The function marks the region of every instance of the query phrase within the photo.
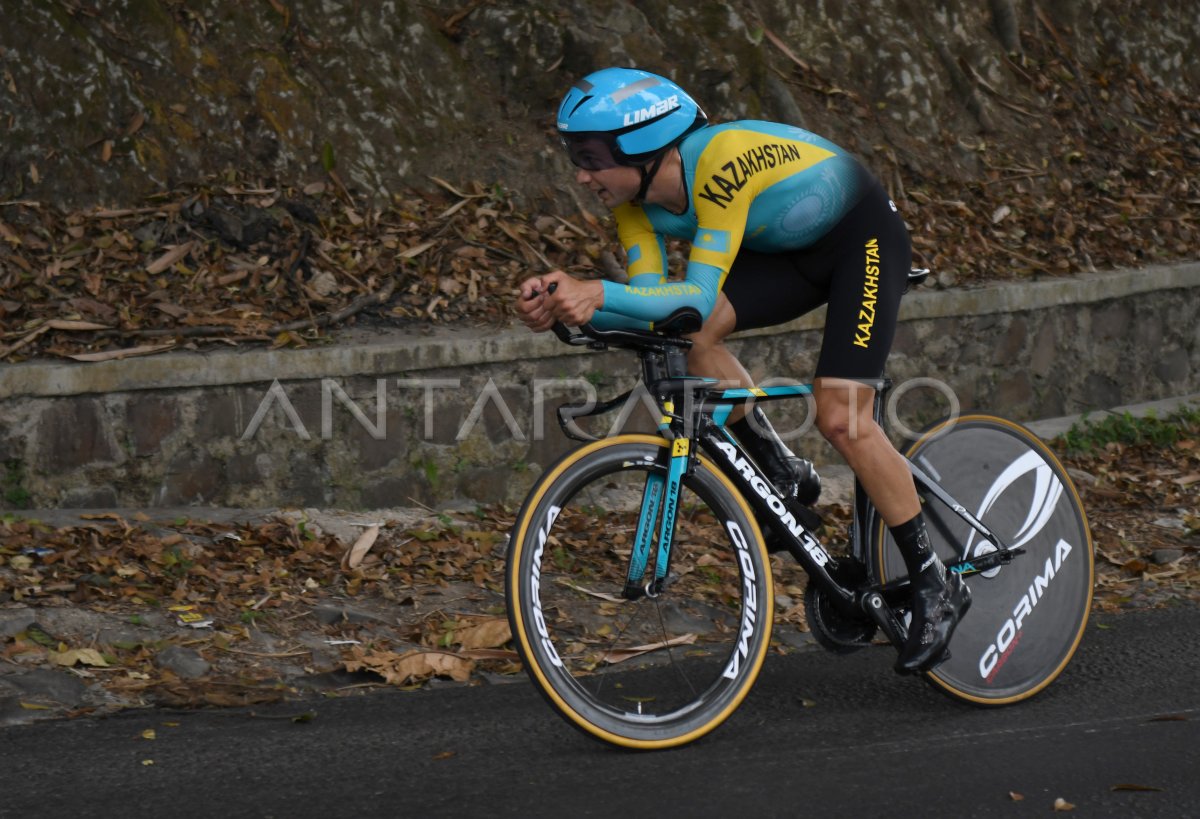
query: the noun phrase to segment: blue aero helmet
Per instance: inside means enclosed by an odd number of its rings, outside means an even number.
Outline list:
[[[557,126],[562,142],[574,164],[584,170],[600,170],[620,166],[644,167],[692,132],[707,124],[707,117],[692,97],[674,82],[664,77],[638,69],[614,67],[600,70],[586,76],[568,91],[559,107]]]

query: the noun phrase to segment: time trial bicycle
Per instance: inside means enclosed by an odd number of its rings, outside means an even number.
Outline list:
[[[810,385],[721,390],[715,381],[686,375],[687,334],[699,328],[699,314],[684,309],[649,331],[554,328],[564,343],[599,350],[622,348],[637,353],[642,387],[661,413],[657,434],[625,433],[590,441],[575,420],[624,407],[632,391],[597,405],[563,405],[557,415],[565,434],[588,442],[562,456],[539,477],[519,511],[508,543],[506,577],[507,612],[516,646],[530,679],[556,712],[587,735],[630,749],[674,747],[699,739],[725,721],[747,696],[771,646],[775,600],[769,551],[787,550],[808,574],[803,602],[808,626],[819,645],[840,654],[872,644],[879,633],[897,649],[904,644],[910,596],[904,563],[877,511],[856,481],[846,550],[835,555],[819,540],[820,518],[809,508],[785,500],[725,426],[738,404],[805,399]],[[949,658],[923,675],[935,688],[954,698],[983,706],[1009,705],[1032,697],[1059,676],[1080,643],[1091,606],[1094,562],[1090,531],[1077,491],[1054,453],[1025,427],[990,414],[963,414],[929,426],[905,451],[934,545],[945,566],[968,582],[974,602],[949,643]],[[888,381],[875,392],[875,417],[882,425]]]

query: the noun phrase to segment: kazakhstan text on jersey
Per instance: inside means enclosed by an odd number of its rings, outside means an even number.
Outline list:
[[[811,245],[827,233],[859,201],[868,174],[861,164],[839,146],[802,128],[769,122],[739,121],[700,129],[679,145],[689,200],[688,210],[676,215],[657,205],[624,204],[615,209],[619,238],[626,251],[630,280],[627,286],[604,281],[604,306],[592,320],[601,327],[646,325],[684,306],[695,307],[707,318],[740,247],[768,253],[802,249]],[[665,236],[687,239],[692,245],[684,281],[668,282]]]

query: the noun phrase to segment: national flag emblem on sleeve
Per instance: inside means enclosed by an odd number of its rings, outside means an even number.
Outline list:
[[[728,252],[730,248],[730,231],[700,228],[695,235],[693,243],[696,247],[715,252],[722,253]]]

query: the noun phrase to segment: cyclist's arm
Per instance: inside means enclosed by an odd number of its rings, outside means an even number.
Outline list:
[[[668,281],[665,243],[662,236],[656,232],[641,207],[624,205],[616,209],[619,237],[626,250],[630,280],[628,284],[604,282],[604,306],[601,312],[649,322],[663,318],[681,307],[694,307],[706,319],[715,304],[717,295],[727,269],[712,264],[711,242],[698,246],[694,240],[684,281]]]
[[[652,322],[604,310],[598,310],[593,314],[590,324],[597,329],[603,330],[616,329],[630,329],[645,330],[652,329]]]

